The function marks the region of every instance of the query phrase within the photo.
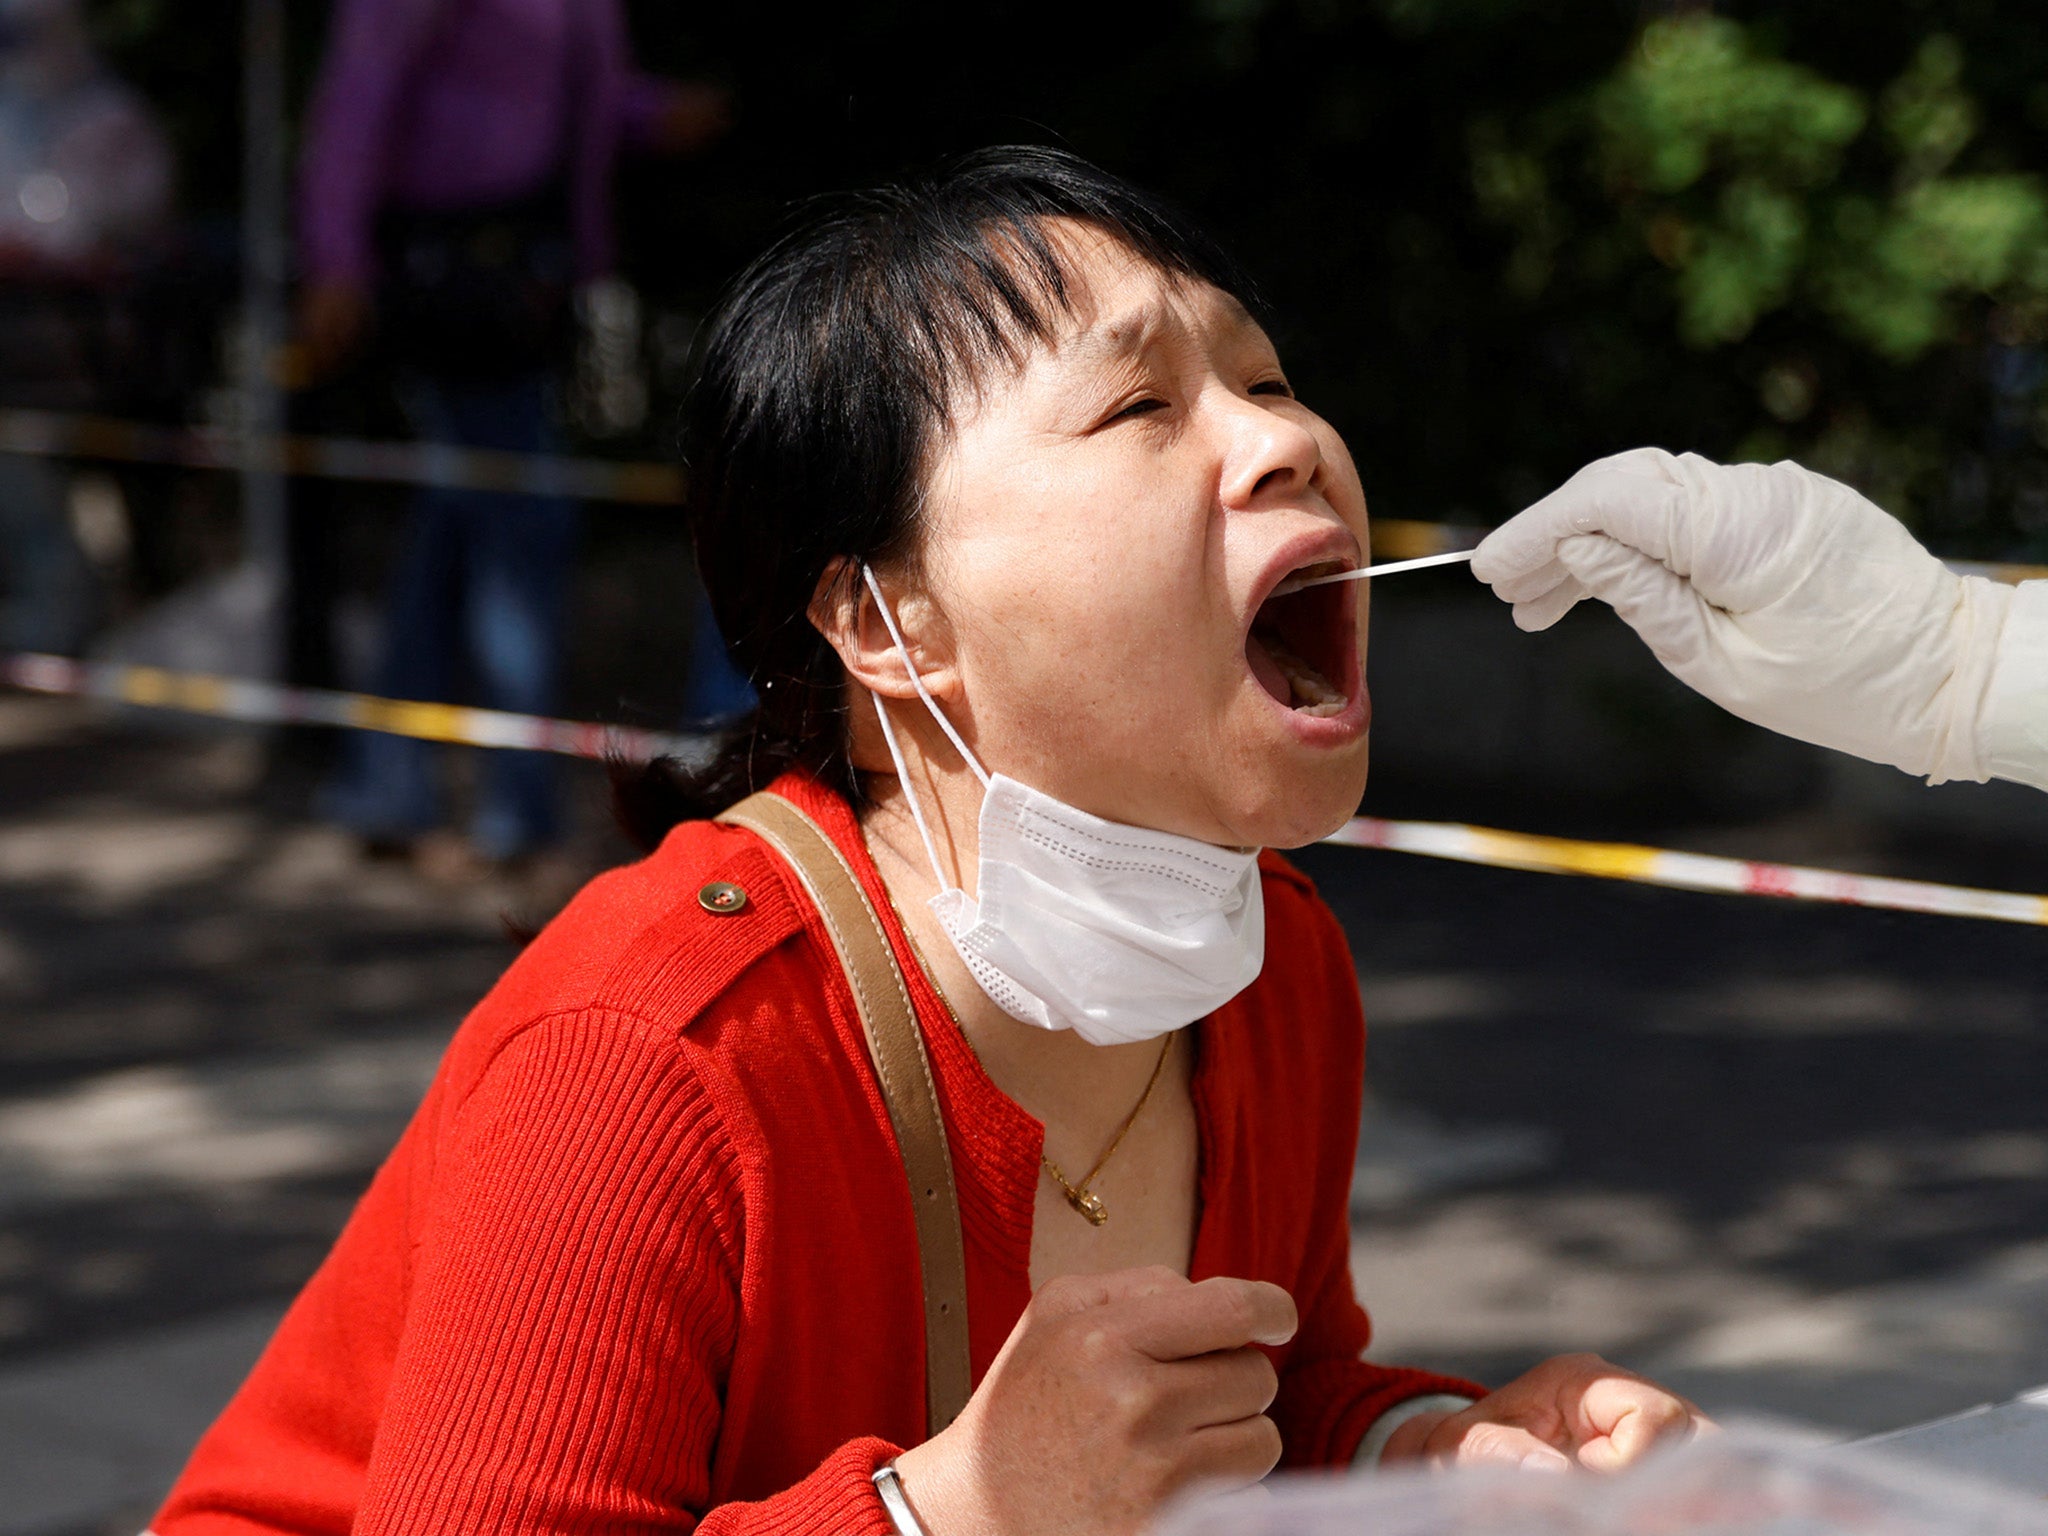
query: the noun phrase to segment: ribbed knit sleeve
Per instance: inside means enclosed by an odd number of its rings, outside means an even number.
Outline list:
[[[1484,1397],[1487,1389],[1472,1382],[1404,1368],[1376,1365],[1361,1358],[1370,1338],[1370,1323],[1355,1295],[1349,1264],[1347,1228],[1341,1220],[1328,1223],[1328,1232],[1320,1236],[1307,1283],[1295,1294],[1301,1321],[1271,1413],[1283,1436],[1285,1464],[1291,1467],[1349,1465],[1361,1439],[1381,1413],[1407,1399],[1434,1393],[1455,1393],[1474,1398]]]
[[[1325,1094],[1321,1109],[1330,1129],[1315,1170],[1314,1213],[1295,1296],[1300,1321],[1271,1413],[1282,1434],[1286,1466],[1349,1465],[1363,1436],[1380,1414],[1401,1401],[1437,1392],[1482,1397],[1486,1390],[1473,1383],[1416,1370],[1372,1364],[1361,1358],[1372,1337],[1369,1319],[1356,1296],[1350,1265],[1349,1201],[1364,1071],[1365,1028],[1354,966],[1340,926],[1326,907],[1315,904],[1315,962],[1322,976],[1315,994],[1336,1012],[1322,1075]]]
[[[430,1208],[418,1213],[407,1314],[354,1528],[357,1535],[670,1531],[780,1533],[889,1530],[867,1475],[895,1449],[879,1441],[849,1443],[794,1488],[761,1502],[706,1512],[723,1387],[737,1336],[744,1233],[740,1170],[713,1107],[675,1038],[630,1016],[592,1010],[545,1018],[512,1035],[454,1109],[438,1140]]]

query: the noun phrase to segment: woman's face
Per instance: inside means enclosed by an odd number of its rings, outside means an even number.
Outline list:
[[[923,566],[928,600],[952,663],[929,681],[986,766],[1106,818],[1229,845],[1296,846],[1330,832],[1355,810],[1367,778],[1370,711],[1363,680],[1365,583],[1337,583],[1274,599],[1275,586],[1306,567],[1352,568],[1366,561],[1368,512],[1356,470],[1338,433],[1292,394],[1269,338],[1232,297],[1196,281],[1175,282],[1113,240],[1081,225],[1054,224],[1075,278],[1073,309],[1052,345],[1033,349],[1017,374],[997,374],[961,411],[931,468]]]

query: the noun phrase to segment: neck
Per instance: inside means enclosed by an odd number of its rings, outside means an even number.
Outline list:
[[[874,775],[872,798],[861,816],[862,830],[893,903],[915,943],[930,980],[950,1006],[962,1030],[996,1087],[1049,1128],[1086,1142],[1120,1123],[1156,1065],[1162,1045],[1154,1040],[1114,1046],[1094,1046],[1069,1030],[1048,1030],[1020,1022],[1002,1011],[976,983],[927,903],[941,888],[927,858],[901,786],[892,773]],[[951,882],[974,894],[981,784],[964,766],[957,774],[933,772],[921,753],[907,760],[927,823]]]

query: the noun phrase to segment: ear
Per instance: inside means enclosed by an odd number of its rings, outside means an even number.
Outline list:
[[[860,565],[847,557],[834,558],[820,577],[807,610],[808,619],[838,654],[851,680],[870,691],[891,699],[914,699],[917,693],[882,615],[861,574]],[[927,690],[942,700],[957,687],[949,623],[921,586],[908,584],[877,570],[876,575]]]

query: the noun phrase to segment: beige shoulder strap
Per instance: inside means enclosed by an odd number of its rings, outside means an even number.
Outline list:
[[[928,1435],[945,1428],[966,1404],[971,1387],[963,1237],[950,1154],[927,1054],[905,983],[880,920],[841,852],[808,816],[780,796],[756,792],[716,819],[750,829],[765,839],[795,871],[822,916],[851,988],[909,1182],[919,1246],[925,1310]]]

